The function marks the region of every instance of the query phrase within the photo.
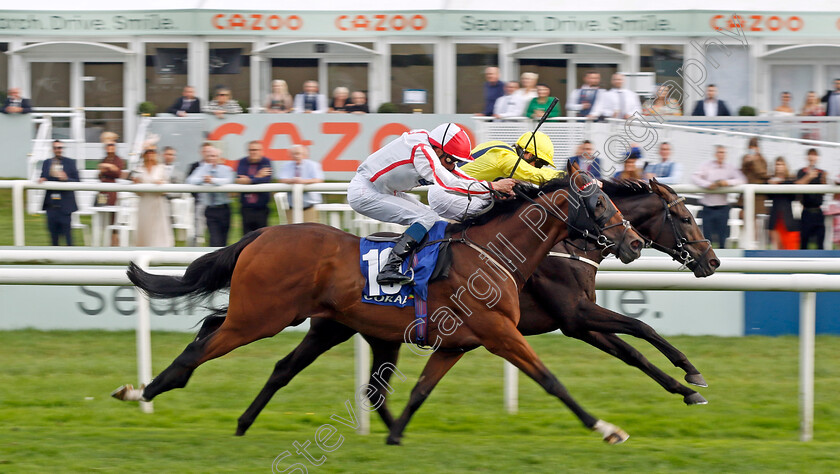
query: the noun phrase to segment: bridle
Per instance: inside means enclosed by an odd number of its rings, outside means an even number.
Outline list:
[[[674,248],[665,247],[656,242],[659,238],[665,225],[659,226],[659,231],[655,237],[651,239],[645,239],[645,247],[654,249],[664,253],[672,257],[675,261],[692,270],[697,266],[699,262],[691,256],[687,249],[688,245],[696,244],[706,242],[707,246],[705,250],[700,256],[701,260],[707,254],[712,247],[709,239],[689,240],[680,232],[676,224],[670,211],[671,208],[685,201],[685,197],[680,197],[670,202],[661,196],[659,196],[662,203],[664,212],[663,223],[669,223],[674,234],[676,244]]]

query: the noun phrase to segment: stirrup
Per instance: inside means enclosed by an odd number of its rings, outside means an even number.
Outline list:
[[[380,281],[379,278],[381,276],[381,272],[377,277],[376,282],[381,285],[392,284],[406,285],[414,282],[414,269],[409,267],[410,276],[400,273],[396,273],[402,277],[402,279],[396,280],[390,278],[386,280]]]

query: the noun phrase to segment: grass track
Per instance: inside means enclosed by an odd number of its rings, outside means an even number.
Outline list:
[[[797,338],[764,338],[673,337],[671,341],[689,355],[710,382],[710,388],[700,390],[711,404],[686,408],[679,396],[670,395],[640,372],[579,342],[549,334],[529,339],[546,362],[588,411],[627,430],[632,438],[621,446],[608,446],[582,427],[569,411],[528,379],[520,380],[520,414],[508,415],[502,411],[501,362],[482,349],[467,355],[441,383],[410,425],[402,447],[384,446],[384,426],[374,417],[371,436],[360,436],[332,421],[345,441],[318,467],[308,466],[310,472],[675,472],[840,472],[840,400],[838,396],[840,337],[817,337],[817,353],[815,442],[798,442]],[[276,396],[245,437],[233,437],[237,418],[260,389],[275,363],[301,339],[302,333],[288,333],[250,345],[199,368],[187,388],[159,396],[153,415],[144,415],[134,406],[108,398],[109,391],[136,378],[133,332],[70,332],[0,331],[2,368],[0,381],[0,472],[134,471],[189,472],[269,472],[274,458],[287,449],[294,455],[282,461],[281,470],[304,459],[295,454],[293,442],[305,443],[334,414],[345,416],[344,402],[353,396],[353,346],[348,343],[326,354]],[[163,369],[191,339],[189,334],[153,333],[154,372]],[[408,380],[394,380],[393,409],[401,409],[424,360],[404,349],[400,367]],[[646,355],[674,376],[682,376],[648,346],[634,342]],[[324,453],[313,446],[310,450],[316,458]]]

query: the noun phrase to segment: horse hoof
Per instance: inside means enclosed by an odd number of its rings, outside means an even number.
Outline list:
[[[386,440],[386,444],[389,445],[400,445],[402,441],[398,438],[392,436],[388,436]]]
[[[628,439],[629,435],[623,430],[616,426],[599,419],[592,428],[593,430],[597,431],[603,435],[603,440],[609,444],[613,445],[622,443]]]
[[[143,397],[143,391],[146,385],[141,385],[139,389],[135,389],[132,384],[127,384],[118,388],[111,393],[111,397],[124,401],[146,401]]]
[[[685,397],[684,398],[684,402],[688,405],[704,405],[709,403],[703,396],[696,392],[695,392]]]
[[[690,384],[701,387],[708,387],[707,383],[702,375],[698,373],[699,374],[686,374],[684,378]]]

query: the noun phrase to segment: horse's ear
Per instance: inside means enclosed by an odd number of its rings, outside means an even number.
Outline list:
[[[656,190],[659,186],[660,183],[657,181],[655,177],[651,177],[649,181],[649,183],[651,190],[656,191]]]
[[[578,162],[570,159],[568,161],[567,159],[567,164],[566,168],[567,174],[571,176],[580,171],[580,168]]]

